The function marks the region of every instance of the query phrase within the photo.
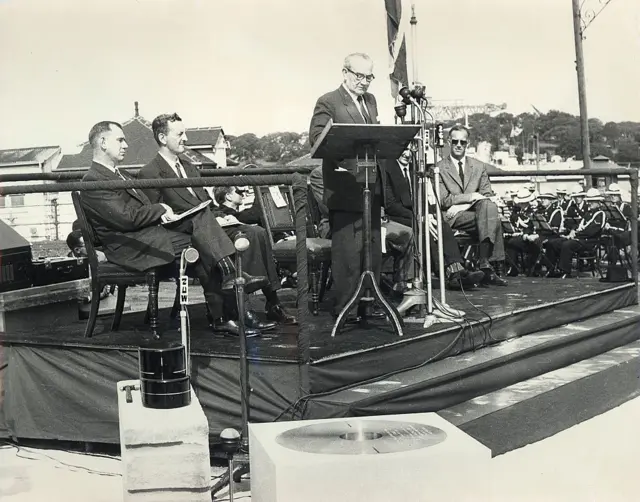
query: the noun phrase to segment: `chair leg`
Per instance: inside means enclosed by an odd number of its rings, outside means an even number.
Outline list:
[[[318,298],[320,303],[324,300],[324,296],[326,292],[327,286],[329,279],[329,272],[330,262],[324,262],[321,269],[320,276],[320,282]]]
[[[99,310],[100,300],[101,302],[100,294],[101,290],[100,289],[99,284],[93,284],[91,292],[91,300],[89,318],[85,330],[85,338],[91,338],[94,330],[97,319],[97,315]]]
[[[146,276],[149,293],[149,324],[152,335],[155,339],[159,339],[160,337],[158,329],[158,301],[159,279],[156,270],[149,271]]]
[[[125,300],[127,287],[126,285],[120,285],[118,288],[118,292],[117,299],[114,316],[112,324],[112,331],[118,331],[120,324],[124,307]]]

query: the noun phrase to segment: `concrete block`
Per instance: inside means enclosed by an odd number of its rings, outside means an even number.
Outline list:
[[[205,415],[193,390],[191,404],[185,407],[168,410],[159,410],[142,407],[139,380],[119,381],[117,387],[120,424],[120,437],[122,456],[124,501],[127,502],[151,500],[160,502],[166,500],[178,502],[183,500],[192,502],[202,500],[210,500],[211,473],[210,468],[208,435],[209,429]],[[130,404],[126,400],[126,386],[132,387]],[[160,494],[169,494],[168,498],[158,498]]]
[[[478,500],[483,500],[482,485],[487,476],[491,454],[490,450],[434,413],[416,414],[293,422],[281,422],[249,425],[252,502],[324,502],[329,500],[335,502],[362,500],[369,502],[388,502],[392,500],[439,501],[454,501],[469,500],[469,490],[473,485]],[[282,433],[310,425],[321,424],[338,427],[357,432],[380,423],[398,422],[398,427],[386,425],[385,434],[355,443],[344,436],[320,433],[304,440],[332,453],[300,451],[283,446],[279,438]],[[440,442],[419,448],[414,448],[424,436],[410,436],[424,425],[434,427],[445,433],[446,437],[439,433]],[[362,451],[358,454],[336,453],[335,447],[343,441],[350,441],[351,452]],[[396,429],[406,430],[407,434],[395,433]],[[368,427],[366,421],[373,421]]]
[[[128,478],[129,491],[168,489],[207,488],[211,486],[210,463],[208,446],[185,443],[177,444],[164,444],[157,446],[147,446],[132,448],[127,448],[127,455],[122,462]]]

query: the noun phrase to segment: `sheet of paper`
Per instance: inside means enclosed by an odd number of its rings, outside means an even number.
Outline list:
[[[224,217],[218,217],[216,218],[221,227],[227,227],[242,224],[235,216],[231,215],[228,215]]]
[[[278,186],[270,186],[269,189],[272,198],[276,207],[279,208],[287,207],[287,203],[282,194]]]
[[[172,218],[168,221],[164,223],[172,223],[178,221],[195,213],[201,210],[209,205],[213,201],[208,200],[182,213],[177,214]]]

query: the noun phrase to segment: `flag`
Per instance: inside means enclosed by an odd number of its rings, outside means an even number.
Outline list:
[[[391,83],[391,93],[393,98],[396,98],[401,87],[408,84],[407,47],[406,35],[409,16],[409,12],[403,11],[403,4],[402,0],[384,0],[387,20],[387,36],[390,60],[389,71],[389,75]]]

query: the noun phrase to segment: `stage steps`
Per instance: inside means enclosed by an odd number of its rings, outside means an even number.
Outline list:
[[[546,438],[618,406],[640,394],[640,341],[636,341],[604,353],[481,396],[440,411],[440,415],[490,448],[494,456],[510,451]]]
[[[350,416],[435,411],[491,448],[494,455],[537,441],[616,406],[639,394],[640,352],[640,306],[635,305],[555,328],[541,331],[399,373],[377,381],[352,387],[333,394],[312,399],[307,407],[310,415]]]

